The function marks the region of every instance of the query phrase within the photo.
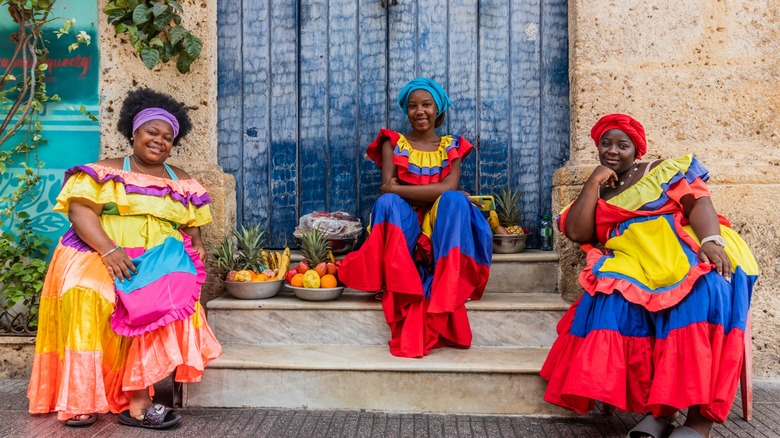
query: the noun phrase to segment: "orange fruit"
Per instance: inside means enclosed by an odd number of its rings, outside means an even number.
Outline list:
[[[323,288],[332,288],[337,287],[338,283],[338,282],[335,276],[331,274],[325,274],[321,279],[320,287]]]
[[[321,277],[327,274],[327,263],[325,262],[320,262],[313,268],[316,273]]]
[[[296,287],[302,287],[303,285],[304,274],[299,273],[294,275],[290,281],[290,285]]]
[[[256,275],[254,280],[252,281],[258,282],[262,282],[270,280],[268,279],[270,278],[266,275],[262,273]]]

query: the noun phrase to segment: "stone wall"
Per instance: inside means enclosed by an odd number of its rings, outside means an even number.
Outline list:
[[[745,2],[737,0],[661,0],[657,1],[569,0],[571,106],[571,160],[555,174],[553,198],[555,212],[573,199],[597,162],[594,144],[589,136],[590,128],[601,115],[614,112],[628,113],[642,122],[647,132],[649,151],[643,161],[694,153],[710,171],[710,187],[716,208],[727,217],[753,250],[761,270],[761,277],[754,292],[752,313],[754,368],[758,378],[776,378],[780,373],[780,230],[776,212],[780,210],[780,98],[780,2]],[[557,235],[556,244],[561,254],[561,293],[572,301],[580,292],[576,279],[583,260],[578,248]]]
[[[101,110],[101,158],[129,155],[132,146],[116,131],[116,124],[123,99],[128,90],[138,87],[147,87],[170,94],[190,107],[190,115],[194,128],[174,149],[168,163],[182,168],[204,185],[214,201],[211,207],[214,221],[201,229],[206,243],[214,243],[235,225],[235,183],[233,177],[223,172],[217,161],[217,45],[216,2],[204,0],[179,0],[184,9],[182,24],[204,41],[200,57],[192,64],[191,71],[183,76],[177,71],[174,60],[150,70],[146,68],[128,41],[126,34],[118,36],[101,11],[109,0],[99,0],[99,39],[101,62],[100,82]],[[215,275],[210,275],[201,297],[204,302],[223,293]]]

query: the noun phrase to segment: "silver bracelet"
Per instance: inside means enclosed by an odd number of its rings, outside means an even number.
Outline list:
[[[701,246],[708,242],[713,242],[719,246],[724,247],[725,249],[726,243],[726,242],[724,238],[720,235],[711,235],[701,240],[700,245]]]
[[[110,254],[122,248],[119,246],[117,246],[113,248],[105,253],[101,255],[101,258],[104,258]]]

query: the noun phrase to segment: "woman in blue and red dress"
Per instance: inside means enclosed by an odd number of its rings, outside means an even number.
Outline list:
[[[587,265],[578,278],[586,292],[569,310],[559,324],[559,337],[555,342],[540,374],[548,381],[545,400],[579,413],[587,413],[597,400],[629,412],[649,414],[629,433],[629,437],[708,437],[714,422],[724,422],[734,399],[744,356],[744,337],[753,285],[759,275],[756,262],[743,240],[714,209],[707,186],[708,172],[692,155],[651,162],[637,162],[647,151],[644,129],[638,121],[624,114],[610,114],[600,119],[591,130],[601,163],[589,177],[576,200],[563,210],[558,220],[559,229],[570,239],[587,249]],[[688,408],[686,423],[672,431],[671,418],[679,410]],[[603,248],[591,247],[598,242]]]
[[[490,227],[480,211],[459,188],[462,161],[474,148],[467,140],[457,135],[439,136],[435,130],[443,121],[451,101],[440,85],[428,78],[417,78],[405,85],[399,93],[398,104],[408,117],[412,130],[406,135],[383,128],[367,150],[367,156],[382,169],[381,196],[373,206],[370,235],[360,250],[347,255],[339,272],[340,279],[349,287],[370,292],[381,290],[384,313],[391,332],[390,351],[394,356],[419,357],[429,354],[432,349],[444,346],[469,348],[472,337],[465,306],[467,299],[480,299],[487,283],[492,252],[492,237]]]

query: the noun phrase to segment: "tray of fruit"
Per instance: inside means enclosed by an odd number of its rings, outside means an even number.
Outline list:
[[[339,283],[338,276],[338,270],[340,266],[340,261],[336,261],[330,249],[327,234],[319,229],[311,229],[302,233],[300,237],[301,248],[304,259],[285,273],[285,285],[300,299],[311,301],[325,301],[337,299],[344,291],[344,286]]]

